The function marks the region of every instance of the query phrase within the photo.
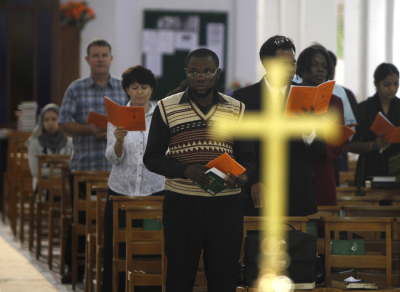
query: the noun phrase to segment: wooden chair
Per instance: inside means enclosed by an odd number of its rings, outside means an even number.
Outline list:
[[[343,206],[343,210],[347,217],[398,217],[400,213],[400,206]],[[394,222],[392,228],[393,232],[393,236],[392,234],[394,240],[399,240],[398,227]],[[369,233],[363,234],[367,237],[374,239],[380,239],[380,232],[375,233]]]
[[[399,195],[399,189],[388,189],[370,188],[363,188],[363,192],[365,193],[365,196],[377,195],[388,196],[390,197]]]
[[[311,220],[315,220],[317,225],[320,221],[322,217],[339,217],[340,214],[339,214],[342,209],[341,206],[318,206],[318,212],[307,217]],[[324,249],[325,239],[322,237],[318,237],[317,244],[317,253],[320,254],[324,254]],[[334,237],[335,239],[339,239],[339,232],[334,232]]]
[[[11,228],[16,236],[16,196],[15,198],[16,185],[17,183],[15,179],[17,176],[16,166],[16,162],[18,154],[18,145],[25,142],[30,136],[32,132],[21,132],[9,130],[7,135],[8,139],[7,167],[6,171],[3,175],[3,182],[4,184],[3,189],[2,216],[2,220],[5,224],[7,218],[9,219]]]
[[[339,172],[340,184],[346,184],[350,186],[353,186],[354,184],[355,171],[341,171]]]
[[[378,289],[372,291],[381,292],[398,292],[398,288],[397,287],[389,286],[379,286],[378,284]],[[326,292],[340,292],[347,291],[349,290],[344,290],[337,288],[328,287],[327,289],[326,287]],[[364,292],[369,290],[358,290],[352,289],[351,292]]]
[[[65,254],[66,250],[67,234],[69,226],[71,226],[72,222],[72,215],[71,198],[70,189],[68,192],[67,184],[69,187],[69,183],[68,179],[70,172],[69,164],[60,164],[61,174],[61,189],[60,220],[60,274],[62,277],[65,273]]]
[[[30,210],[29,205],[31,201],[33,196],[32,189],[32,177],[29,166],[28,154],[28,150],[24,142],[18,145],[17,165],[16,166],[18,176],[16,179],[18,183],[16,190],[17,202],[17,216],[19,220],[19,238],[22,244],[24,243],[25,235],[25,223],[29,223],[30,214],[29,213]]]
[[[85,272],[85,291],[93,292],[94,267],[95,268],[96,278],[96,292],[101,292],[102,270],[103,263],[102,256],[103,258],[104,240],[104,210],[106,202],[108,191],[108,186],[98,186],[96,185],[91,188],[96,194],[96,234],[91,233],[87,235],[86,255]]]
[[[161,222],[162,216],[162,205],[137,205],[133,204],[128,206],[124,205],[120,208],[126,212],[126,274],[127,283],[126,292],[134,292],[135,286],[155,286],[162,285],[162,290],[165,292],[165,288],[167,267],[167,258],[164,252],[164,234],[163,230],[146,230],[143,228],[133,228],[131,222],[135,219],[156,219]],[[193,291],[207,291],[206,287],[207,283],[205,277],[203,261],[201,257],[193,289]],[[132,256],[160,256],[160,259],[146,259],[140,258],[133,260]]]
[[[313,292],[327,292],[327,289],[329,288],[323,287],[317,287],[311,290],[293,290],[293,292],[302,292],[306,291]],[[257,288],[247,287],[245,287],[243,288],[247,290],[239,290],[239,286],[236,291],[237,292],[243,291],[244,292],[261,292],[266,291]],[[358,291],[356,292],[360,292],[362,291]]]
[[[128,207],[129,206],[161,206],[162,208],[164,197],[162,196],[152,196],[138,197],[116,196],[111,196],[110,199],[113,203],[113,271],[112,275],[113,279],[113,292],[118,291],[118,272],[125,272],[126,268],[126,257],[120,257],[120,252],[119,247],[120,243],[126,243],[126,228],[121,228],[120,225],[118,215],[118,210],[121,209],[122,211],[122,206]]]
[[[355,187],[336,187],[336,189],[337,197],[344,196],[355,196],[357,191],[357,188]]]
[[[241,251],[241,258],[244,254],[245,248],[245,238],[248,234],[248,231],[257,231],[262,230],[262,223],[270,219],[268,217],[250,216],[244,216],[243,229],[243,237]],[[293,229],[284,223],[288,223],[292,225],[296,230],[301,230],[299,231],[307,233],[307,223],[309,220],[309,218],[305,216],[306,217],[283,217],[279,219],[281,225],[284,230],[289,230]]]
[[[92,223],[95,218],[96,202],[92,200],[92,189],[93,185],[101,184],[105,184],[107,183],[110,172],[107,171],[103,172],[77,171],[72,171],[74,179],[74,211],[72,229],[72,259],[71,276],[72,288],[75,289],[78,275],[78,265],[85,265],[85,259],[86,253],[79,252],[78,245],[79,236],[83,236],[86,238],[89,233],[95,233],[95,224]],[[79,195],[79,183],[85,183],[85,198],[81,198]],[[85,224],[79,222],[79,216],[80,212],[84,212],[86,215],[86,220]]]
[[[36,257],[38,260],[41,253],[41,242],[44,235],[44,231],[47,230],[47,236],[45,236],[48,241],[48,264],[50,269],[52,268],[53,250],[54,229],[60,230],[59,229],[60,224],[58,219],[55,225],[55,214],[59,214],[60,208],[60,202],[55,202],[53,198],[57,195],[60,195],[62,187],[60,164],[69,164],[70,155],[44,154],[37,154],[38,162],[38,189],[34,207],[32,209],[36,216],[36,224],[35,228],[36,234]],[[49,177],[43,177],[43,165],[49,168]],[[47,189],[49,196],[46,202],[43,197],[43,192]]]
[[[392,205],[395,206],[399,206],[400,204],[400,195],[394,195],[396,196],[392,196],[391,201],[392,199]]]
[[[143,228],[132,228],[132,220],[136,219],[155,219],[161,221],[162,217],[162,205],[157,205],[155,206],[122,206],[122,210],[126,211],[126,265],[127,281],[126,292],[134,292],[135,286],[162,286],[162,265],[163,247],[162,242],[163,234],[163,230],[146,230]],[[147,260],[145,259],[133,260],[133,256],[138,256],[142,257],[147,256],[158,256],[161,258],[154,260]]]
[[[54,232],[57,230],[59,234],[60,241],[61,243],[61,203],[64,198],[70,194],[69,183],[65,179],[63,180],[61,175],[62,173],[62,168],[69,167],[70,154],[67,155],[49,155],[47,162],[49,166],[50,170],[50,174],[49,178],[51,182],[51,187],[49,191],[48,210],[48,226],[48,264],[50,269],[52,269],[53,252],[54,240]],[[55,202],[55,196],[58,196],[60,198],[59,202]],[[59,172],[56,175],[56,171]],[[65,192],[66,194],[62,193]]]
[[[384,199],[390,199],[390,197],[379,195],[375,196],[337,196],[337,200],[338,206],[357,205],[370,205],[379,206],[379,202]]]
[[[329,287],[331,284],[331,267],[344,268],[370,268],[385,269],[386,275],[386,285],[391,286],[392,258],[391,260],[392,248],[392,225],[395,219],[391,218],[380,218],[372,217],[368,218],[354,217],[327,217],[322,219],[325,223],[325,261],[326,275],[325,282]],[[331,246],[330,242],[331,236],[331,231],[374,231],[385,232],[385,242],[386,244],[385,255],[331,255]]]

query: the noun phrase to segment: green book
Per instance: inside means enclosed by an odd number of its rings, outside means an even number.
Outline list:
[[[215,168],[212,168],[205,172],[206,175],[210,177],[213,181],[211,184],[207,185],[201,185],[194,181],[192,182],[197,185],[213,196],[227,188],[224,185],[225,181],[225,177],[227,177],[227,175]]]
[[[331,255],[364,255],[365,253],[364,246],[365,244],[364,239],[349,239],[345,240],[331,240]]]

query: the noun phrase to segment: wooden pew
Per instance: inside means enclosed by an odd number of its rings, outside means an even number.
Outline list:
[[[318,231],[318,222],[324,217],[339,217],[339,213],[341,210],[341,206],[318,206],[318,212],[314,214],[310,215],[307,217],[311,220],[309,221],[314,220],[316,221],[317,229]],[[320,254],[324,254],[324,242],[325,242],[324,238],[319,237],[317,243],[317,253]],[[334,238],[337,239],[339,238],[339,234],[340,233],[336,232],[334,234]]]
[[[138,197],[116,196],[110,196],[109,200],[110,199],[113,203],[113,271],[112,275],[113,279],[113,292],[118,291],[118,272],[125,272],[126,266],[126,257],[120,257],[120,252],[119,247],[120,243],[126,243],[126,228],[121,228],[119,223],[118,212],[121,208],[122,211],[122,206],[128,207],[129,206],[162,206],[164,198],[163,196],[150,196]],[[129,278],[129,275],[125,276]]]
[[[342,196],[355,196],[357,191],[357,188],[355,187],[336,187],[336,189],[337,197]]]
[[[365,196],[378,195],[386,196],[391,197],[400,195],[399,194],[399,189],[389,189],[371,188],[363,188],[363,192],[365,193]]]
[[[157,205],[155,206],[122,206],[122,210],[126,211],[126,268],[125,268],[127,280],[128,279],[126,292],[134,292],[135,286],[162,286],[162,257],[165,257],[162,241],[163,237],[163,230],[146,230],[143,228],[136,228],[132,227],[132,220],[155,219],[161,221],[162,217],[162,205]],[[132,257],[135,256],[150,256],[160,256],[160,259],[155,261],[153,260],[148,261],[144,260],[134,261]]]
[[[248,231],[257,231],[262,230],[262,223],[270,219],[268,217],[254,216],[244,216],[243,229],[243,235],[241,251],[241,258],[244,254],[245,250],[245,238],[248,234]],[[289,217],[285,217],[279,218],[279,223],[282,227],[283,230],[292,230],[291,226],[286,225],[285,222],[291,225],[297,230],[301,230],[299,231],[307,233],[307,223],[310,219],[307,217]],[[242,280],[244,280],[244,275],[242,275]]]
[[[96,274],[96,292],[100,292],[101,288],[103,260],[102,259],[103,255],[104,243],[104,210],[106,202],[108,191],[108,186],[93,185],[92,189],[96,194],[96,232],[87,235],[86,249],[85,270],[85,284],[84,291],[93,292],[94,267]]]
[[[102,172],[80,171],[72,171],[74,178],[74,211],[72,229],[72,263],[71,276],[72,288],[75,289],[78,273],[78,265],[85,265],[85,257],[86,253],[79,252],[78,247],[78,242],[79,236],[84,236],[86,239],[88,234],[95,231],[95,225],[91,223],[95,216],[96,201],[92,201],[92,186],[98,184],[107,183],[110,172],[106,171]],[[79,195],[79,183],[85,183],[85,198],[81,198]],[[86,215],[86,224],[79,222],[79,213],[83,211]]]
[[[16,179],[18,183],[16,190],[17,200],[17,204],[16,208],[17,214],[16,214],[19,220],[19,238],[22,244],[24,243],[25,235],[25,223],[29,223],[30,214],[29,213],[30,210],[29,205],[33,198],[32,185],[32,177],[29,166],[28,150],[24,142],[18,145],[17,165],[16,166],[18,177],[13,179]]]
[[[72,222],[72,215],[71,196],[70,189],[68,192],[67,184],[69,187],[69,182],[68,178],[70,173],[70,169],[69,164],[60,164],[61,172],[61,193],[60,216],[60,274],[62,277],[65,273],[65,254],[66,250],[67,234],[69,226],[71,226]]]
[[[69,164],[70,155],[60,155],[56,154],[52,155],[46,154],[37,154],[38,162],[38,189],[36,197],[34,201],[34,206],[29,207],[36,216],[35,220],[36,224],[35,228],[36,234],[36,257],[38,260],[41,253],[41,244],[44,229],[47,230],[48,250],[48,264],[50,269],[52,269],[54,229],[60,230],[59,227],[59,221],[55,222],[55,214],[59,214],[60,206],[60,202],[55,202],[54,197],[60,195],[62,186],[61,183],[61,175],[60,164]],[[44,177],[42,168],[44,165],[49,168],[49,177]],[[43,197],[43,192],[47,190],[49,195],[47,202]],[[29,232],[33,235],[33,230]],[[32,239],[30,236],[30,242]]]
[[[338,206],[359,205],[366,205],[379,206],[379,202],[382,200],[387,199],[391,199],[391,197],[381,195],[371,196],[338,196],[337,199]]]
[[[62,168],[69,167],[70,154],[66,155],[48,155],[47,163],[49,167],[50,171],[49,179],[51,183],[51,187],[49,191],[48,210],[48,264],[50,269],[52,269],[53,254],[54,236],[55,230],[61,235],[61,203],[64,198],[69,194],[69,183],[65,180],[62,179]],[[54,201],[56,196],[60,198],[59,202]],[[67,194],[63,194],[64,190]]]
[[[347,217],[398,217],[400,213],[400,206],[343,206],[343,210]],[[396,224],[393,224],[392,228],[393,232],[393,240],[399,240],[398,227]],[[380,239],[380,233],[378,232],[376,236],[372,236],[372,238]]]
[[[17,177],[17,173],[16,166],[18,153],[18,145],[25,143],[30,136],[32,132],[22,132],[14,131],[10,130],[7,135],[8,139],[7,167],[7,171],[3,175],[4,181],[3,179],[4,185],[3,189],[2,220],[4,224],[7,218],[9,219],[12,231],[16,235],[16,194],[15,196],[16,189],[18,182],[14,179]]]
[[[386,275],[386,285],[391,286],[392,276],[392,261],[391,257],[392,253],[392,227],[394,220],[393,218],[383,218],[371,217],[367,218],[357,217],[332,217],[328,218],[321,218],[325,223],[325,260],[326,276],[325,281],[326,285],[330,286],[332,277],[331,276],[331,267],[346,268],[376,268],[385,269]],[[374,231],[385,232],[385,255],[331,255],[331,248],[330,243],[331,235],[331,231]]]

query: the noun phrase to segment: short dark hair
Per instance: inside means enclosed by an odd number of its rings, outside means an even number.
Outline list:
[[[111,46],[106,40],[102,39],[93,39],[87,46],[87,50],[86,48],[87,54],[88,57],[89,55],[91,46],[98,46],[103,47],[107,46],[109,49],[111,55]]]
[[[274,57],[276,56],[276,52],[278,49],[285,50],[293,50],[294,53],[296,53],[296,49],[294,43],[288,38],[284,36],[279,35],[275,35],[275,36],[269,38],[261,47],[259,52],[259,56],[261,61],[266,58],[269,57]],[[276,38],[277,40],[279,38],[283,38],[287,40],[282,43],[283,44],[277,45],[275,42]]]
[[[217,68],[219,67],[219,59],[215,52],[205,48],[200,48],[195,50],[194,50],[188,54],[188,55],[185,60],[185,67],[187,68],[189,62],[192,57],[199,58],[211,57],[213,60]]]
[[[328,49],[329,58],[333,67],[336,67],[337,63],[337,58],[333,52],[329,50]]]
[[[374,80],[376,84],[377,84],[384,79],[389,75],[396,74],[398,77],[399,75],[399,71],[396,66],[390,63],[382,63],[375,69],[374,76]]]
[[[157,86],[157,80],[151,70],[139,65],[128,68],[128,69],[123,72],[121,84],[125,92],[127,92],[127,88],[132,84],[136,82],[140,84],[144,85],[148,84],[152,89],[154,91]]]
[[[297,64],[296,73],[299,77],[302,77],[302,73],[305,72],[311,72],[311,62],[314,55],[318,53],[321,53],[325,58],[326,59],[328,68],[327,69],[328,73],[327,75],[327,79],[332,75],[333,71],[333,67],[330,61],[329,56],[326,50],[321,48],[309,47],[308,47],[301,52],[297,60]]]

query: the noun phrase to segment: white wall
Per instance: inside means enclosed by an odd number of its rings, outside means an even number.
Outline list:
[[[94,8],[97,17],[95,21],[89,22],[81,34],[81,76],[89,75],[89,68],[84,60],[87,43],[96,38],[104,38],[112,44],[114,59],[111,69],[112,74],[120,76],[124,70],[130,66],[141,63],[141,31],[143,24],[143,11],[147,9],[213,12],[228,12],[227,82],[230,83],[233,79],[238,78],[245,82],[253,83],[258,81],[264,73],[258,57],[259,48],[266,39],[275,34],[282,34],[294,38],[298,53],[312,41],[317,41],[334,51],[336,39],[336,9],[335,0],[204,0],[200,1],[196,0],[151,0],[89,0],[88,5]]]
[[[258,17],[259,17],[259,48],[265,40],[274,35],[283,35],[293,38],[296,47],[297,55],[312,42],[319,42],[328,49],[336,53],[336,25],[337,21],[336,12],[336,0],[260,0]],[[258,68],[260,73],[264,73],[263,69],[260,64]]]

